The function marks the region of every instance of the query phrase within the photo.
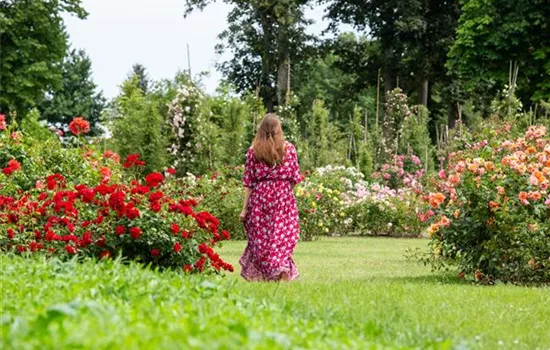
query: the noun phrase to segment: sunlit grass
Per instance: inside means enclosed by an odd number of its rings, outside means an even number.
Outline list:
[[[453,275],[432,274],[428,268],[407,259],[403,255],[407,248],[424,247],[426,242],[421,240],[356,238],[339,238],[299,244],[294,257],[302,274],[299,281],[286,284],[245,282],[236,274],[224,278],[195,276],[189,277],[179,273],[152,271],[133,264],[125,265],[116,262],[84,263],[51,261],[0,255],[2,309],[0,349],[12,349],[284,349],[307,348],[313,349],[420,348],[505,348],[550,349],[550,289],[507,286],[481,287],[460,281]],[[228,242],[221,251],[221,256],[236,264],[245,242]]]

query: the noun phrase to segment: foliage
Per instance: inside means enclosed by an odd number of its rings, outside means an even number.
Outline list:
[[[0,39],[2,43],[2,49],[0,53],[0,72],[2,72],[2,83],[0,87],[0,104],[2,112],[15,111],[19,117],[23,116],[43,98],[44,93],[60,86],[62,82],[62,70],[61,66],[67,50],[67,38],[63,18],[64,14],[76,15],[83,20],[87,15],[81,4],[81,0],[37,1],[15,1],[1,0],[0,5]]]
[[[49,123],[59,125],[68,125],[71,120],[76,116],[83,116],[91,123],[92,129],[92,134],[98,134],[102,132],[97,126],[100,120],[101,113],[105,104],[105,100],[101,92],[97,92],[97,87],[92,79],[91,60],[83,50],[73,50],[69,51],[62,64],[61,81],[60,86],[49,90],[44,100],[40,102],[38,108],[41,112],[42,117],[46,119]]]
[[[44,127],[43,123],[45,120],[40,121],[41,117],[39,111],[36,109],[32,109],[23,119],[21,122],[21,130],[32,139],[39,141],[44,141],[48,140],[52,138],[52,133]]]
[[[426,171],[434,169],[434,164],[433,159],[434,151],[428,129],[429,113],[425,107],[421,106],[413,106],[411,113],[408,117],[405,118],[401,127],[399,142],[399,149],[401,154],[417,154],[423,161]]]
[[[497,88],[505,84],[509,85],[509,76],[508,63],[513,61],[519,64],[520,74],[517,89],[518,94],[524,102],[537,101],[547,98],[550,94],[550,86],[547,78],[550,74],[549,55],[550,39],[550,26],[547,19],[550,15],[550,5],[547,1],[541,0],[530,1],[526,0],[520,1],[501,0],[495,1],[469,0],[464,2],[457,32],[457,37],[450,51],[448,69],[461,75],[469,91],[485,94],[489,91],[494,94]]]
[[[147,164],[143,171],[148,172],[163,170],[167,164],[167,139],[163,136],[164,126],[164,119],[161,113],[163,101],[155,98],[152,94],[144,95],[139,86],[139,77],[135,75],[130,77],[122,84],[120,96],[116,97],[111,108],[106,114],[106,121],[112,130],[112,146],[123,158],[135,153],[140,153]]]
[[[550,198],[548,191],[550,172],[550,147],[544,126],[531,126],[522,137],[512,140],[508,138],[508,127],[502,127],[495,130],[494,125],[491,132],[492,137],[475,143],[465,150],[451,155],[451,162],[440,174],[441,181],[437,182],[439,192],[430,193],[427,198],[432,208],[428,217],[435,213],[429,232],[432,238],[432,253],[435,262],[456,263],[460,270],[479,281],[550,282]]]
[[[228,81],[234,85],[238,92],[258,91],[268,111],[273,113],[275,105],[282,106],[287,102],[290,67],[292,63],[300,60],[311,36],[306,33],[306,27],[310,22],[304,18],[304,10],[309,0],[281,0],[274,2],[263,0],[244,1],[238,0],[225,1],[234,7],[226,17],[230,27],[220,34],[221,43],[216,47],[219,53],[230,51],[235,55],[232,59],[221,64],[219,68]],[[213,1],[206,0],[186,0],[185,15],[189,14],[196,9],[201,10]]]
[[[330,133],[331,125],[328,120],[329,112],[324,106],[324,102],[316,99],[313,103],[311,111],[304,117],[306,127],[307,153],[304,154],[305,162],[303,162],[302,167],[309,168],[323,166],[330,164],[332,162],[331,151],[334,144],[330,141],[334,141],[334,134]]]
[[[210,212],[222,222],[225,229],[229,231],[234,239],[246,239],[243,225],[239,217],[242,207],[242,203],[244,196],[244,191],[242,185],[242,175],[243,169],[242,166],[237,168],[227,167],[211,173],[200,176],[189,175],[176,181],[175,189],[180,193],[197,200],[197,209]]]
[[[23,132],[16,130],[16,124],[11,124],[7,131],[0,131],[0,167],[5,167],[8,162],[14,160],[18,162],[24,170],[12,174],[9,178],[0,176],[0,194],[14,196],[21,190],[28,191],[32,190],[39,182],[44,180],[46,176],[56,173],[64,173],[69,182],[90,185],[101,180],[100,167],[109,165],[96,158],[85,149],[73,148],[64,148],[57,137],[48,137],[34,128]],[[24,121],[23,125],[32,125],[33,121]],[[89,162],[83,162],[83,154],[89,158]],[[113,171],[112,175],[113,179],[117,178],[117,171]],[[43,136],[44,138],[33,139],[36,135]]]

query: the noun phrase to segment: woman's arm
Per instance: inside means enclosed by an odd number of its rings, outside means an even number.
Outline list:
[[[249,200],[252,189],[248,187],[245,187],[245,194],[244,199],[243,208],[241,212],[240,217],[241,221],[244,221],[246,217]]]

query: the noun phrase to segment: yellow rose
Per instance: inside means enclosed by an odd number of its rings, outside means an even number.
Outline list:
[[[345,213],[341,212],[339,213],[340,217],[345,217]]]
[[[320,221],[318,224],[319,227],[323,227],[323,223]]]
[[[328,233],[329,231],[328,227],[327,229],[326,227],[324,230],[325,233]]]

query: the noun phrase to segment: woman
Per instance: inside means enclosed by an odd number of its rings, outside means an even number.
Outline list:
[[[252,146],[247,153],[243,183],[246,189],[243,210],[240,217],[244,223],[248,238],[248,243],[240,262],[242,269],[241,275],[248,281],[268,281],[295,280],[299,275],[295,264],[291,257],[299,237],[298,211],[293,191],[293,187],[302,180],[295,147],[290,142],[285,142],[279,118],[274,114],[268,114],[261,123]]]

